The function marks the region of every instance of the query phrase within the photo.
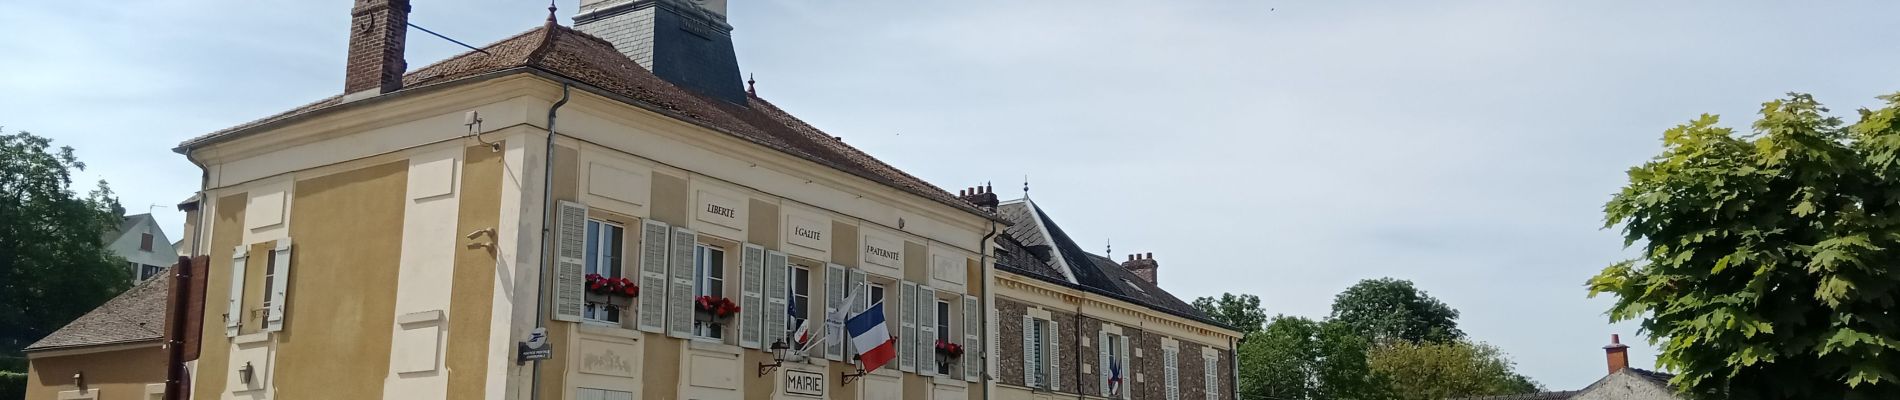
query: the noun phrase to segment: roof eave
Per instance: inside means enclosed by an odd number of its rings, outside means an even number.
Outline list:
[[[267,131],[305,120],[320,115],[384,103],[413,95],[432,92],[464,84],[484,81],[528,71],[530,67],[518,66],[471,76],[404,88],[397,91],[358,100],[317,108],[271,120],[185,141],[172,149],[174,153],[188,155],[191,150]]]

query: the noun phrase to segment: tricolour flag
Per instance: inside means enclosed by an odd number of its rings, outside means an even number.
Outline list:
[[[1110,375],[1108,381],[1111,395],[1119,395],[1123,383],[1122,372],[1122,368],[1116,356],[1109,359],[1109,367]]]
[[[858,357],[864,371],[869,372],[876,370],[896,357],[895,341],[886,325],[881,301],[862,312],[852,316],[847,320],[846,325],[853,347],[857,349]]]

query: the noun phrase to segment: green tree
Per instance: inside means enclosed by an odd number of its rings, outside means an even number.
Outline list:
[[[70,147],[51,148],[51,140],[24,132],[9,134],[0,131],[0,357],[19,357],[20,350],[126,289],[131,279],[123,260],[106,249],[102,237],[118,226],[124,212],[103,181],[85,198],[71,191],[71,172],[85,168]]]
[[[1793,94],[1764,104],[1750,134],[1739,135],[1708,114],[1664,132],[1662,154],[1628,172],[1629,182],[1606,206],[1607,227],[1622,226],[1627,245],[1641,244],[1641,258],[1611,265],[1587,283],[1591,295],[1609,293],[1617,298],[1608,315],[1612,321],[1637,320],[1660,346],[1659,366],[1679,372],[1673,383],[1687,394],[1712,398],[1753,399],[1900,399],[1900,315],[1893,312],[1900,297],[1900,187],[1900,94],[1883,96],[1883,108],[1859,110],[1859,122],[1847,126],[1809,95]]]
[[[1241,330],[1244,337],[1260,331],[1267,320],[1267,316],[1258,296],[1245,294],[1237,295],[1229,293],[1223,293],[1220,298],[1206,297],[1197,298],[1193,301],[1192,305],[1215,320],[1219,321]]]
[[[1458,311],[1418,289],[1410,281],[1388,278],[1361,280],[1336,296],[1332,308],[1331,320],[1349,327],[1360,336],[1382,345],[1398,341],[1444,343],[1464,338],[1464,333],[1457,328]]]
[[[1432,400],[1476,396],[1532,393],[1542,390],[1534,381],[1514,371],[1514,364],[1493,346],[1462,341],[1443,343],[1421,343],[1399,342],[1376,348],[1369,353],[1368,364],[1373,372],[1399,400]]]
[[[1258,333],[1249,337],[1238,349],[1240,364],[1240,392],[1243,398],[1282,400],[1375,400],[1389,398],[1386,388],[1372,375],[1366,360],[1369,343],[1341,325],[1298,317],[1276,316]]]

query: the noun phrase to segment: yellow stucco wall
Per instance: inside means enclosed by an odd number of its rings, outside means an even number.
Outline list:
[[[488,361],[489,330],[493,307],[492,297],[496,280],[496,255],[493,248],[461,246],[456,250],[451,299],[452,308],[448,319],[449,329],[445,361],[448,371],[448,399],[481,399],[485,393]],[[471,232],[499,227],[502,156],[483,145],[465,149],[460,200],[456,232]]]
[[[276,334],[274,386],[281,399],[321,393],[326,398],[379,399],[387,373],[394,320],[395,293],[403,227],[407,162],[394,162],[298,181],[295,186],[290,231],[295,246],[284,330]]]
[[[200,355],[195,367],[192,393],[199,398],[213,399],[223,392],[227,384],[225,372],[228,371],[231,341],[226,335],[225,320],[225,301],[228,297],[232,278],[229,267],[235,246],[242,240],[244,219],[247,197],[245,193],[235,193],[218,198],[214,206],[211,240],[207,250],[209,257],[204,318],[202,325]]]
[[[26,398],[30,400],[55,400],[60,392],[78,390],[73,379],[74,373],[82,373],[88,391],[97,390],[99,400],[146,400],[147,385],[165,383],[164,363],[166,358],[165,350],[154,342],[147,347],[76,355],[32,357],[29,365]]]

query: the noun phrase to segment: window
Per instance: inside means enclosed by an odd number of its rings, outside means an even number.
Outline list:
[[[883,302],[885,298],[885,286],[881,284],[871,283],[869,286],[869,302],[864,304],[875,304]]]
[[[143,281],[151,279],[158,276],[163,272],[164,268],[152,265],[139,265],[135,264],[138,268],[138,280]]]
[[[1129,395],[1128,384],[1131,380],[1129,370],[1130,366],[1125,349],[1125,337],[1115,334],[1104,334],[1103,350],[1106,355],[1107,364],[1101,372],[1104,384],[1102,387],[1103,395],[1115,398],[1128,399]]]
[[[936,306],[936,313],[937,321],[935,321],[937,337],[936,340],[940,342],[951,342],[950,327],[950,303],[946,301],[938,300]],[[941,375],[949,375],[953,363],[939,359],[937,373]]]
[[[261,307],[258,311],[264,316],[258,319],[267,322],[270,318],[269,311],[273,304],[272,299],[275,292],[275,276],[277,272],[277,250],[271,250],[266,259],[265,274],[263,280],[263,302]]]
[[[1037,319],[1028,319],[1025,335],[1025,355],[1027,386],[1035,388],[1048,388],[1048,369],[1049,365],[1047,354],[1049,345],[1048,328],[1048,321]]]
[[[614,223],[600,220],[588,219],[585,230],[585,261],[584,274],[596,274],[608,278],[617,278],[622,276],[624,227]],[[622,312],[618,306],[605,302],[591,300],[586,302],[583,311],[583,319],[601,322],[620,323]],[[611,296],[600,300],[610,302]]]
[[[695,275],[697,282],[698,296],[724,297],[723,293],[724,283],[725,253],[722,249],[708,245],[700,244],[695,247]],[[723,338],[723,324],[710,321],[696,319],[694,323],[694,334],[701,338],[719,339]]]
[[[153,251],[154,235],[150,233],[141,234],[140,250],[143,251],[148,252]]]
[[[791,284],[789,291],[791,304],[789,305],[791,317],[787,321],[789,325],[785,328],[789,331],[795,330],[809,318],[810,302],[810,268],[799,265],[791,265],[789,273]]]

